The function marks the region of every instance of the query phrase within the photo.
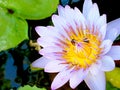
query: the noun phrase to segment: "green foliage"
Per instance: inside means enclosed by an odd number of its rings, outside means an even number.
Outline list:
[[[107,82],[106,85],[106,90],[120,90],[120,89],[115,87],[109,82]]]
[[[43,70],[43,68],[40,68],[32,67],[32,65],[30,65],[30,69],[33,71],[36,71]]]
[[[109,72],[106,72],[106,77],[107,81],[108,81],[115,87],[120,88],[120,68],[116,67],[115,69]]]
[[[25,87],[19,87],[18,90],[47,90],[44,88],[38,88],[35,86],[32,87],[28,85],[23,86]]]
[[[0,51],[8,49],[16,46],[22,41],[23,41],[23,40],[28,38],[28,26],[26,20],[19,18],[12,16],[14,15],[9,14],[7,10],[2,8],[0,8]]]
[[[12,10],[14,15],[18,17],[21,17],[25,19],[30,19],[34,20],[43,19],[50,16],[51,14],[55,12],[59,3],[59,0],[0,0],[0,4],[1,6],[9,9]]]
[[[56,10],[59,3],[59,0],[0,0],[0,51],[15,47],[16,46],[23,41],[23,40],[28,39],[28,25],[26,19],[33,20],[38,20],[38,19],[40,20],[48,17],[53,14]]]

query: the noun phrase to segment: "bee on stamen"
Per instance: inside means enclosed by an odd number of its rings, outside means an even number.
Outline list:
[[[84,38],[83,41],[84,42],[89,43],[89,39],[88,38]]]
[[[76,40],[74,39],[71,40],[72,45],[75,45],[76,44]]]

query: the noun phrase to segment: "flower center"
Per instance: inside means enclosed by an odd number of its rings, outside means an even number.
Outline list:
[[[66,60],[67,63],[73,66],[76,66],[78,68],[86,68],[88,67],[95,62],[96,62],[97,58],[98,58],[100,53],[101,53],[100,43],[101,43],[100,37],[98,37],[98,32],[93,32],[95,33],[88,31],[90,30],[79,30],[76,35],[73,31],[72,33],[72,31],[68,33],[68,34],[70,38],[70,40],[66,39],[65,40],[66,45],[63,49],[64,54],[63,52],[62,57],[65,61]]]

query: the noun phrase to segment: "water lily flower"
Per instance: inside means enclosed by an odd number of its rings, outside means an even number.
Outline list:
[[[67,5],[63,7],[59,5],[58,8],[58,15],[54,15],[53,14],[52,19],[54,26],[46,26],[48,27],[41,26],[37,26],[35,29],[36,31],[40,36],[37,41],[38,41],[39,45],[43,47],[39,52],[39,53],[44,56],[40,58],[33,62],[31,66],[36,67],[44,68],[45,72],[52,73],[58,73],[54,79],[51,86],[51,89],[54,90],[59,88],[69,81],[70,85],[72,89],[76,88],[84,79],[85,82],[91,90],[105,90],[106,82],[105,76],[104,72],[107,71],[113,70],[115,66],[114,60],[119,60],[120,58],[120,46],[112,46],[113,42],[119,34],[118,29],[113,26],[119,26],[113,21],[108,25],[107,26],[106,16],[105,14],[101,15],[100,16],[98,5],[90,0],[85,0],[84,4],[83,5],[83,13],[77,8],[75,7],[74,9]],[[120,18],[116,21],[120,22]]]

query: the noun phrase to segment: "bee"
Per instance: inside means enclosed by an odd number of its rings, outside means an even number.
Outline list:
[[[88,38],[84,38],[83,41],[84,42],[89,43],[89,39]]]
[[[74,39],[71,40],[72,45],[78,44],[76,43],[78,42]],[[88,43],[89,43],[89,39],[87,38],[85,38],[84,37],[83,42]]]
[[[76,44],[76,40],[74,39],[71,40],[72,45],[75,45]]]

